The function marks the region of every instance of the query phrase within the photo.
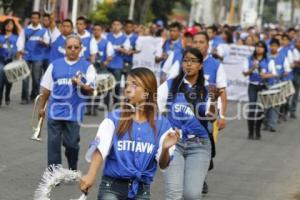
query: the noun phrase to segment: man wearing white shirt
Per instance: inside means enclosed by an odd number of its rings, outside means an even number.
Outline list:
[[[50,64],[42,80],[41,85],[43,87],[40,106],[39,109],[39,118],[45,117],[45,113],[44,106],[48,100],[48,122],[47,126],[48,130],[48,165],[57,165],[62,163],[61,154],[61,143],[65,148],[65,154],[67,158],[69,168],[73,170],[77,170],[77,164],[79,152],[80,130],[80,124],[83,119],[84,108],[86,103],[85,95],[91,94],[95,88],[95,77],[96,75],[94,67],[89,62],[84,59],[80,59],[81,43],[81,39],[75,35],[71,35],[66,38],[65,48],[66,50],[66,57],[57,59]]]
[[[227,85],[225,72],[222,64],[216,59],[209,55],[209,38],[206,32],[200,32],[195,35],[193,39],[194,43],[194,47],[199,49],[202,54],[204,58],[203,62],[203,66],[204,76],[210,85],[215,85],[218,91],[221,101],[221,107],[219,113],[219,118],[217,121],[217,126],[220,131],[221,129],[225,128],[226,123],[225,119],[227,107],[227,96],[226,89]],[[213,136],[213,123],[210,128],[211,133],[209,134],[212,145],[212,158],[215,157],[215,148]],[[208,186],[205,180],[203,187],[203,193],[208,193]],[[211,159],[210,171],[213,167],[213,163]]]
[[[120,91],[120,83],[124,66],[124,60],[126,55],[129,55],[129,51],[131,48],[130,41],[122,31],[122,24],[120,20],[115,18],[112,22],[112,32],[110,32],[107,36],[107,40],[113,45],[114,53],[112,60],[109,64],[108,66],[108,70],[113,74],[117,82],[115,89],[114,99],[114,103],[116,103],[119,101]]]
[[[49,62],[51,62],[57,59],[61,58],[65,56],[66,51],[64,47],[65,45],[65,41],[66,37],[67,37],[73,33],[73,24],[71,20],[70,19],[66,19],[62,22],[61,29],[61,33],[58,31],[53,32],[51,39],[51,48],[49,58]]]
[[[300,38],[299,35],[295,42],[295,47],[293,51],[294,62],[293,75],[293,83],[295,90],[295,94],[293,95],[290,110],[290,117],[295,119],[296,118],[297,118],[296,114],[298,101],[299,96],[300,84]]]
[[[96,41],[92,38],[91,34],[86,30],[87,26],[87,19],[81,16],[82,17],[78,17],[76,22],[77,34],[81,39],[82,41],[82,50],[80,56],[84,57],[87,60],[93,63],[95,62],[95,59],[97,51],[97,45]]]
[[[56,39],[57,35],[60,35],[60,33],[57,27],[56,26],[53,15],[45,14],[43,15],[42,24],[45,29],[46,29],[46,33],[47,33],[49,38],[50,38],[49,44],[46,47],[44,54],[43,68],[43,72],[45,72],[49,64],[50,53],[51,49],[52,42],[52,38]]]
[[[94,24],[93,29],[93,38],[96,42],[98,50],[96,56],[94,65],[96,69],[97,74],[106,73],[108,64],[111,62],[114,52],[112,45],[107,39],[103,38],[102,34],[103,30],[102,26],[99,24]],[[90,115],[92,114],[97,117],[97,110],[100,99],[100,94],[97,94],[97,97],[94,98],[94,103],[91,104],[93,105],[88,105],[86,115]],[[105,103],[108,107],[109,102],[106,101]],[[91,100],[88,101],[91,102]]]
[[[27,63],[31,71],[32,83],[32,89],[30,97],[32,100],[38,95],[39,91],[39,85],[42,75],[42,69],[45,50],[49,44],[50,39],[45,28],[44,29],[40,23],[41,16],[39,12],[33,12],[31,16],[31,22],[24,30],[20,35],[17,42],[18,48],[18,54],[20,59],[24,59]],[[29,98],[29,77],[24,79],[22,83],[22,91],[21,100],[22,98],[21,104],[28,104]]]

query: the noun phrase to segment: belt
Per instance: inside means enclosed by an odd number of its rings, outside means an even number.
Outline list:
[[[126,184],[131,185],[133,181],[132,179],[123,179],[115,178],[107,176],[104,176],[106,180],[107,180],[123,184]]]
[[[185,141],[193,142],[202,144],[206,144],[208,140],[208,138],[205,138],[194,135],[188,135],[186,140]]]

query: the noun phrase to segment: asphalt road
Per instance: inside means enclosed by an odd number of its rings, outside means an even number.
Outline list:
[[[279,125],[277,132],[273,133],[269,132],[263,132],[261,141],[251,141],[247,139],[247,132],[246,121],[237,112],[239,105],[236,101],[229,104],[229,116],[238,116],[237,118],[228,121],[226,129],[222,131],[217,146],[217,156],[215,160],[215,169],[209,173],[208,179],[209,189],[209,193],[202,199],[209,200],[284,200],[293,199],[294,195],[300,190],[300,119],[295,120],[289,119],[289,121]],[[11,105],[0,108],[0,200],[28,200],[33,199],[34,192],[37,187],[44,170],[47,164],[46,155],[46,132],[45,128],[42,130],[44,142],[40,143],[30,140],[32,133],[30,125],[32,109],[33,105],[20,105],[20,84],[15,84],[13,90]],[[87,117],[85,120],[85,126],[81,130],[81,152],[79,160],[79,170],[86,172],[88,165],[84,159],[84,155],[87,149],[89,141],[95,136],[97,128],[95,125],[99,124],[102,119],[102,114],[97,117]],[[77,184],[66,184],[54,189],[52,195],[52,200],[64,200],[72,198],[78,198],[80,193]],[[164,187],[162,174],[158,171],[155,181],[152,185],[152,199],[159,200],[164,200]],[[89,199],[96,199],[97,191],[97,186],[95,186],[89,195]],[[300,118],[300,113],[298,109],[298,115]],[[66,166],[66,159],[63,164]],[[196,184],[195,187],[202,187]]]

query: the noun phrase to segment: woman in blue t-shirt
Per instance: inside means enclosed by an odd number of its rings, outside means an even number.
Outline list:
[[[176,144],[179,138],[179,132],[171,130],[171,126],[167,119],[157,113],[157,102],[156,98],[157,90],[157,85],[155,76],[149,69],[143,68],[136,68],[131,71],[126,79],[125,94],[126,100],[123,104],[120,110],[115,110],[108,115],[100,124],[96,138],[89,150],[87,156],[87,160],[92,160],[87,174],[82,177],[80,184],[81,190],[85,192],[95,183],[98,171],[104,162],[101,185],[99,189],[98,200],[114,199],[150,199],[150,185],[153,180],[157,167],[157,162],[162,170],[168,166]]]
[[[172,126],[180,130],[182,136],[180,140],[176,145],[176,149],[174,153],[174,158],[165,173],[166,191],[166,199],[170,200],[177,199],[201,199],[202,186],[208,170],[211,158],[211,143],[209,137],[208,122],[214,119],[215,108],[216,92],[216,87],[207,87],[203,70],[203,57],[198,49],[192,48],[186,50],[183,55],[182,69],[179,75],[173,79],[169,79],[158,88],[158,98],[159,108],[161,112],[166,112],[169,120]]]
[[[249,108],[248,117],[248,139],[256,139],[258,140],[262,137],[260,132],[263,119],[263,113],[261,110],[264,108],[258,107],[261,105],[257,103],[258,97],[258,93],[262,90],[267,88],[270,82],[270,79],[276,76],[274,61],[269,61],[267,54],[267,47],[264,41],[260,41],[256,43],[254,53],[250,56],[248,60],[244,65],[243,76],[249,76],[249,84],[248,89],[249,103],[248,110]],[[255,137],[253,136],[255,131]]]
[[[17,28],[13,19],[8,19],[4,21],[0,36],[0,107],[2,104],[2,100],[4,88],[5,88],[5,104],[8,105],[10,104],[10,94],[12,86],[12,83],[9,83],[7,79],[3,69],[5,65],[11,62],[12,62],[16,55],[17,50],[17,46],[16,46],[18,35]]]

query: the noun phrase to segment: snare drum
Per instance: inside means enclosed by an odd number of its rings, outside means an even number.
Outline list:
[[[288,81],[288,83],[286,89],[286,93],[287,97],[291,96],[295,94],[295,89],[293,84],[292,81]]]
[[[17,60],[12,62],[4,66],[4,71],[8,81],[12,83],[12,82],[16,82],[22,79],[24,79],[30,75],[30,71],[28,66],[26,62],[27,61],[21,60]]]
[[[262,104],[266,110],[267,108],[278,106],[283,104],[286,103],[286,99],[284,95],[281,91],[280,89],[274,89],[272,90],[268,90],[262,91],[258,93],[258,102]]]
[[[116,83],[115,77],[110,73],[102,73],[104,74],[99,74],[96,76],[97,90],[98,93],[105,92],[111,90],[115,87]]]
[[[288,87],[288,83],[287,81],[283,81],[283,82],[278,83],[270,87],[270,90],[280,90],[286,98],[288,95],[287,96]]]

